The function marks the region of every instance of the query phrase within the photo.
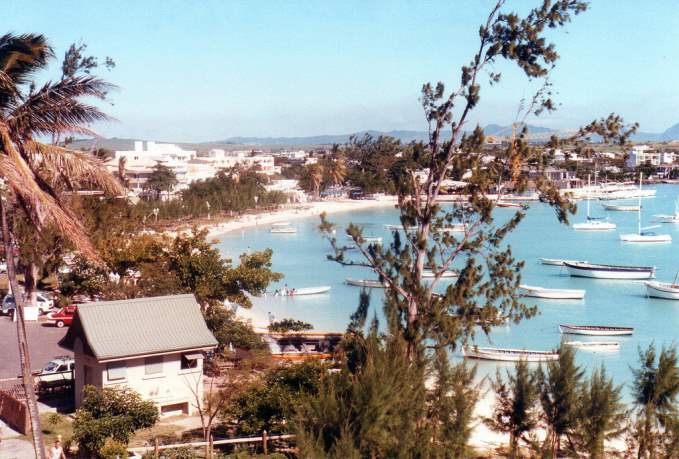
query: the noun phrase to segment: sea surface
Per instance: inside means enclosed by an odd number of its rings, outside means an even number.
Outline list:
[[[579,350],[575,359],[588,370],[602,363],[618,383],[629,383],[632,377],[631,367],[637,365],[639,348],[644,348],[653,342],[659,347],[679,342],[679,301],[647,298],[643,281],[603,280],[570,277],[564,268],[539,264],[538,257],[565,258],[612,264],[657,266],[657,280],[672,281],[679,268],[679,225],[663,224],[655,232],[672,234],[673,242],[664,244],[625,244],[619,240],[620,233],[634,233],[637,229],[637,212],[606,212],[597,201],[591,201],[592,216],[606,216],[618,225],[617,231],[597,232],[576,231],[558,222],[552,208],[542,203],[532,203],[524,220],[507,239],[516,258],[525,260],[522,283],[552,288],[586,289],[585,300],[543,300],[527,298],[526,304],[536,304],[539,308],[539,316],[519,323],[494,328],[490,335],[477,334],[475,342],[479,345],[546,350],[558,347],[562,338],[557,327],[559,323],[626,326],[636,327],[634,335],[629,337],[594,337],[589,340],[617,340],[622,344],[618,353],[595,353]],[[236,259],[239,254],[250,250],[273,249],[273,269],[284,274],[285,278],[280,284],[271,286],[270,293],[286,284],[290,289],[326,285],[333,287],[329,294],[305,297],[274,297],[270,294],[257,300],[255,308],[260,315],[272,315],[276,319],[293,318],[312,323],[317,331],[343,331],[357,306],[360,288],[345,285],[345,278],[375,279],[369,268],[343,267],[326,259],[331,247],[317,230],[318,217],[291,221],[298,230],[297,234],[270,234],[270,226],[250,228],[219,236],[219,247],[225,257]],[[330,219],[338,225],[337,240],[343,243],[345,227],[351,222],[363,226],[365,235],[383,236],[386,241],[392,236],[384,224],[399,224],[397,209],[375,209],[329,215]],[[653,214],[673,214],[679,191],[679,186],[658,184],[656,197],[642,199],[642,224],[646,226],[653,224]],[[497,368],[512,368],[512,363],[478,362],[480,376],[494,374]],[[371,316],[381,317],[381,290],[371,290]],[[583,221],[586,215],[585,200],[578,204],[578,214],[571,217],[571,223]],[[516,209],[504,208],[495,210],[498,221],[508,218]],[[571,335],[570,340],[587,340],[588,337]],[[635,204],[636,200],[624,200],[615,204]]]

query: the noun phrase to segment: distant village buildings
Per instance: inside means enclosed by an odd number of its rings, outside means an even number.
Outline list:
[[[653,149],[648,145],[642,144],[644,145],[635,145],[630,149],[626,164],[627,167],[632,168],[645,164],[656,166],[666,165],[674,163],[677,156],[674,152],[664,151],[658,151]]]

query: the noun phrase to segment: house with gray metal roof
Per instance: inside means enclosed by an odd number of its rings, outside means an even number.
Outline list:
[[[76,408],[82,403],[82,389],[86,384],[98,387],[129,387],[139,392],[142,397],[157,404],[161,414],[191,414],[195,412],[196,396],[202,401],[203,391],[202,369],[204,352],[216,347],[217,341],[207,327],[199,306],[193,295],[188,294],[80,304],[71,326],[59,345],[74,352],[75,364],[75,396]]]

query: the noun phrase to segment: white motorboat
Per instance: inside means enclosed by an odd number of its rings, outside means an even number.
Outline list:
[[[668,283],[653,281],[648,281],[644,282],[647,290],[647,295],[651,297],[674,300],[679,300],[679,271],[674,279],[673,283]]]
[[[383,239],[382,237],[368,236],[362,236],[362,240],[366,243],[375,244],[381,244]],[[353,239],[352,235],[346,234],[347,239]]]
[[[620,205],[608,204],[602,203],[602,205],[606,211],[612,211],[635,212],[640,210],[641,206],[637,205]]]
[[[620,343],[616,341],[567,341],[562,344],[582,350],[588,351],[599,352],[617,352],[620,347]]]
[[[671,235],[667,234],[658,234],[649,230],[655,227],[642,228],[641,223],[641,195],[639,198],[639,208],[637,212],[637,216],[638,230],[636,234],[621,234],[620,237],[621,241],[635,243],[666,243],[672,241]],[[639,179],[639,190],[641,191],[643,174],[640,172]]]
[[[581,325],[566,325],[562,324],[558,326],[561,334],[572,334],[594,336],[613,336],[632,335],[635,329],[631,327],[601,326]]]
[[[329,286],[321,286],[317,287],[309,287],[294,289],[296,288],[288,289],[283,289],[275,292],[273,296],[297,296],[310,295],[323,294],[329,292],[332,288]]]
[[[588,174],[587,202],[587,217],[585,222],[576,223],[572,225],[573,229],[579,231],[608,231],[616,229],[616,225],[601,218],[593,217],[590,216],[590,198],[591,178]]]
[[[385,288],[386,284],[381,282],[377,280],[370,280],[356,279],[347,278],[345,281],[347,285],[362,287],[369,288]]]
[[[580,263],[580,261],[576,260],[563,259],[543,258],[539,258],[540,262],[544,265],[563,266],[565,262],[572,263]]]
[[[459,271],[455,270],[447,270],[437,274],[440,274],[440,278],[457,278],[459,275]],[[424,269],[422,273],[422,278],[432,278],[436,277],[437,273],[434,271],[430,269]]]
[[[297,228],[293,227],[285,226],[279,226],[271,228],[270,233],[275,234],[292,234],[297,233]]]
[[[557,289],[545,288],[537,286],[523,285],[519,286],[520,291],[523,296],[547,299],[583,299],[586,293],[586,290],[572,289]]]
[[[571,276],[578,277],[585,277],[603,279],[616,279],[639,280],[644,280],[653,278],[655,274],[655,267],[625,266],[618,265],[598,264],[582,262],[564,262],[564,265]]]
[[[557,351],[541,351],[525,350],[505,348],[483,348],[475,346],[465,346],[462,350],[464,356],[469,358],[499,361],[516,361],[537,362],[542,362],[546,361],[557,360],[559,355]]]

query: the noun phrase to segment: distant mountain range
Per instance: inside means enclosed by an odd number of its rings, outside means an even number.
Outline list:
[[[309,136],[303,137],[232,137],[219,141],[184,143],[186,142],[174,142],[186,149],[205,150],[211,148],[217,148],[236,149],[240,146],[258,146],[280,148],[287,146],[310,146],[340,144],[347,143],[352,136],[361,137],[367,134],[377,138],[381,135],[395,137],[403,142],[420,141],[428,141],[428,135],[427,131],[401,130],[384,131],[370,130],[349,134]],[[133,148],[134,139],[116,138],[108,139],[78,139],[70,147],[78,149],[89,149],[96,141],[96,147],[114,150],[124,150]],[[679,122],[661,133],[638,132],[631,138],[635,141],[660,142],[664,141],[679,140]],[[573,130],[556,130],[528,124],[527,126],[530,138],[537,141],[546,139],[553,134],[562,135],[571,134]],[[484,134],[500,137],[506,137],[512,135],[512,125],[504,126],[496,124],[489,124],[484,127]],[[445,132],[444,139],[449,137],[449,133]]]

